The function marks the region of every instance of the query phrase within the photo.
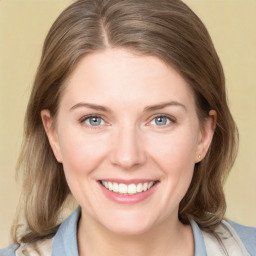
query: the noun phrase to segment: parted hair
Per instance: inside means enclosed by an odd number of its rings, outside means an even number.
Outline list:
[[[171,66],[179,73],[192,89],[195,99],[198,118],[202,124],[212,108],[217,112],[217,120],[216,127],[212,142],[205,158],[195,165],[193,177],[189,189],[179,205],[179,220],[187,225],[191,216],[201,228],[209,230],[221,221],[225,214],[226,204],[223,189],[223,183],[236,157],[238,140],[237,129],[229,109],[227,101],[223,69],[209,34],[201,21],[193,11],[180,0],[80,0],[75,2],[62,12],[52,26],[45,40],[41,58],[33,86],[26,113],[25,122],[23,147],[18,161],[17,172],[23,176],[23,207],[26,226],[26,232],[19,237],[19,225],[13,224],[13,239],[17,242],[32,242],[45,238],[51,238],[57,231],[59,224],[59,217],[70,192],[65,177],[62,164],[56,161],[43,126],[40,113],[44,109],[48,109],[54,118],[58,113],[58,107],[66,82],[81,59],[88,54],[110,48],[119,48],[128,50],[136,54],[157,57]]]

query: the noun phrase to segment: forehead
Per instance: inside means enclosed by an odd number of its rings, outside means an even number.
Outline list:
[[[115,105],[115,103],[120,106],[126,104],[135,104],[142,105],[147,102],[148,104],[173,100],[182,102],[188,104],[194,104],[194,99],[192,91],[183,78],[170,66],[165,63],[157,57],[136,55],[125,50],[117,49],[110,49],[104,51],[93,53],[82,58],[70,77],[63,95],[63,101],[67,103],[72,104],[81,101],[88,101],[92,103],[96,100],[96,103],[109,104]]]

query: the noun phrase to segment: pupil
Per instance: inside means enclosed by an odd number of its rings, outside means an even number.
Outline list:
[[[157,119],[156,123],[159,125],[165,125],[166,123],[166,118],[164,117],[157,117]]]
[[[94,126],[100,125],[100,121],[101,123],[100,118],[96,117],[92,117],[91,119],[90,117],[90,123],[93,127]]]

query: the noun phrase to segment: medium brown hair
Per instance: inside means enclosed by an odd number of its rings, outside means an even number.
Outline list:
[[[179,207],[179,218],[184,223],[188,223],[188,216],[192,216],[201,228],[210,228],[221,221],[224,215],[226,206],[223,190],[223,182],[233,164],[237,151],[237,134],[236,127],[227,104],[225,88],[225,81],[222,67],[210,37],[204,25],[191,9],[180,0],[79,0],[62,12],[51,28],[45,40],[41,59],[28,105],[25,121],[25,139],[17,170],[23,170],[25,207],[25,217],[27,224],[27,233],[17,239],[17,226],[14,230],[14,239],[24,242],[29,242],[52,237],[58,228],[58,218],[64,203],[70,193],[64,174],[62,165],[56,161],[44,130],[40,114],[41,110],[48,109],[54,118],[58,112],[58,106],[65,83],[80,60],[88,54],[110,48],[120,48],[132,51],[137,54],[155,56],[172,66],[187,82],[192,89],[195,97],[198,116],[202,124],[212,108],[217,112],[217,122],[215,132],[211,146],[206,156],[201,162],[196,164],[191,184]]]

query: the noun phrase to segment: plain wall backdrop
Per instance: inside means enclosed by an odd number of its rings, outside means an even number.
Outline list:
[[[225,190],[228,207],[226,217],[246,225],[256,226],[256,169],[255,165],[256,153],[256,81],[255,77],[256,69],[256,0],[184,0],[188,5],[195,11],[205,24],[209,31],[224,67],[230,107],[237,124],[240,134],[240,145],[238,157],[226,183]],[[62,10],[72,2],[71,0],[0,0],[0,249],[9,243],[11,225],[19,198],[20,190],[20,184],[15,182],[15,167],[22,139],[24,116],[29,94],[39,60],[44,39],[51,25]]]

